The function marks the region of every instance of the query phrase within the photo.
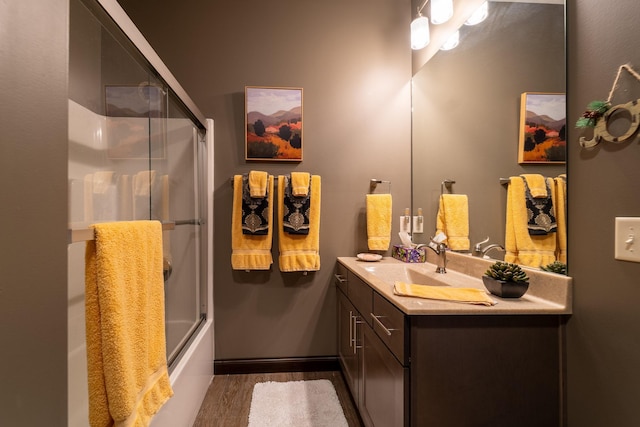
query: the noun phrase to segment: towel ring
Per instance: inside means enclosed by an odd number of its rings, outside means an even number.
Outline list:
[[[370,182],[370,193],[374,193],[377,186],[377,184],[383,183],[388,184],[388,192],[390,195],[391,191],[391,181],[375,179],[371,179]]]
[[[451,184],[453,184],[457,182],[454,180],[449,179],[445,179],[441,184],[441,194],[442,196],[445,192],[444,189],[447,188],[451,194],[453,193],[451,189]]]

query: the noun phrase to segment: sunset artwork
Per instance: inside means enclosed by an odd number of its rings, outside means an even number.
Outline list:
[[[558,164],[566,162],[566,95],[562,93],[522,93],[521,101],[520,128],[518,158],[518,163],[553,163]]]
[[[302,88],[285,88],[246,86],[245,91],[246,108],[245,125],[245,160],[302,161]]]

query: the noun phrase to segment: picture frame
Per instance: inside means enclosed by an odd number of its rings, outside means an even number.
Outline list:
[[[525,92],[521,94],[521,102],[519,132],[518,164],[566,164],[566,93]]]
[[[105,132],[107,152],[107,157],[111,159],[166,159],[166,93],[161,86],[146,84],[138,85],[104,85],[106,127]]]
[[[303,158],[303,89],[294,87],[245,86],[245,161],[290,161],[301,162]]]

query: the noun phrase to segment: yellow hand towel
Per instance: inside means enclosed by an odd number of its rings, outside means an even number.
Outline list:
[[[268,194],[269,203],[268,224],[268,232],[264,235],[259,235],[243,234],[242,229],[242,208],[243,188],[242,175],[234,175],[234,192],[232,212],[232,250],[231,261],[233,270],[268,270],[273,262],[271,250],[272,246],[273,214],[273,199],[274,179],[273,175],[268,177],[268,185],[269,189]]]
[[[402,282],[395,282],[393,291],[396,295],[448,301],[472,304],[490,306],[497,304],[483,290],[474,288],[454,288],[443,286],[433,286],[413,284],[409,284]]]
[[[371,250],[388,250],[390,244],[390,240],[392,223],[392,198],[391,194],[366,194],[366,213],[367,225],[368,247]]]
[[[528,214],[526,205],[524,181],[521,176],[511,177],[507,195],[507,205],[505,235],[505,261],[535,267],[548,264],[555,261],[556,241],[555,233],[549,233],[545,235],[530,235],[528,231]],[[556,206],[555,196],[552,191],[552,198],[554,206]]]
[[[521,174],[520,176],[526,180],[528,186],[531,193],[532,197],[537,198],[548,197],[546,185],[546,179],[542,175],[538,174]]]
[[[468,199],[466,195],[454,194],[443,194],[440,197],[436,228],[436,235],[441,232],[447,236],[447,244],[450,249],[455,250],[467,250],[470,248],[469,231],[468,206]]]
[[[278,231],[279,243],[279,265],[280,271],[286,272],[303,271],[318,271],[320,267],[319,242],[320,217],[321,199],[321,177],[317,175],[312,175],[311,179],[309,225],[309,233],[305,235],[303,234],[291,234],[284,231],[283,221],[279,221]],[[281,175],[278,178],[278,207],[280,213],[284,212],[284,207],[285,177]]]
[[[162,247],[162,229],[159,221],[122,221],[121,222],[94,224],[95,241],[88,241],[86,248],[85,290],[86,294],[85,305],[90,426],[148,426],[152,417],[173,394],[167,370],[166,357]]]
[[[566,175],[562,174],[555,178],[555,188],[556,200],[555,209],[557,228],[556,236],[557,240],[556,255],[557,260],[566,263],[567,261],[567,256],[566,252],[567,248],[567,239],[566,232],[567,228],[566,223]]]
[[[309,191],[310,181],[310,174],[306,172],[291,172],[291,180],[292,192],[293,196],[300,197],[307,196]]]
[[[267,188],[268,175],[267,172],[261,171],[253,171],[253,170],[249,172],[248,180],[249,182],[249,188],[250,196],[257,198],[261,197],[265,197]]]

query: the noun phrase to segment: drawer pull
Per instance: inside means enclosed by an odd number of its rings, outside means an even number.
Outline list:
[[[397,329],[390,329],[385,326],[379,319],[384,316],[376,316],[375,314],[371,313],[370,314],[372,318],[384,331],[388,336],[391,336],[392,335],[392,331],[394,331]]]
[[[343,276],[339,274],[334,274],[335,278],[338,282],[342,284],[347,282],[347,279]]]

